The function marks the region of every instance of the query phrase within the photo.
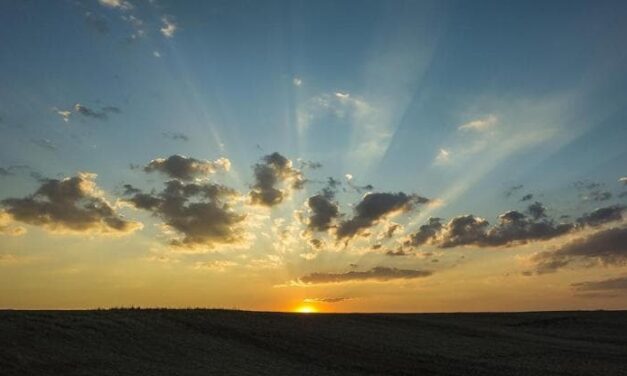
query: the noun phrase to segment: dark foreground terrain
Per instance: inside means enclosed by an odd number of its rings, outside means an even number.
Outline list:
[[[0,375],[15,375],[627,375],[627,312],[574,312],[495,314],[320,314],[312,315],[213,310],[129,310],[70,311],[0,311]]]

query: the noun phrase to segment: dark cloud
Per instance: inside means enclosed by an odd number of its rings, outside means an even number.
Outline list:
[[[123,187],[124,189],[123,194],[129,196],[127,195],[132,195],[137,193],[141,193],[142,192],[140,189],[136,188],[129,184],[124,184]]]
[[[135,192],[127,201],[137,208],[150,211],[155,215],[163,220],[165,224],[182,235],[181,239],[175,239],[171,243],[175,245],[190,247],[201,245],[212,247],[217,244],[234,244],[240,242],[243,238],[240,227],[246,216],[235,213],[230,207],[229,202],[238,196],[237,192],[232,189],[219,184],[205,183],[185,183],[178,180],[172,180],[165,183],[165,188],[159,194],[138,193],[136,188],[132,187],[126,191]]]
[[[442,229],[438,240],[438,246],[442,248],[447,248],[466,245],[473,245],[484,244],[487,236],[486,232],[490,223],[484,219],[471,215],[463,215],[454,218],[447,223]]]
[[[409,195],[402,192],[397,193],[369,193],[355,206],[354,211],[355,215],[351,219],[341,222],[337,229],[337,239],[350,238],[354,236],[377,223],[378,221],[395,212],[405,212],[412,209],[417,204],[423,204],[428,202],[428,199],[414,194]]]
[[[323,242],[321,240],[317,239],[310,239],[309,242],[311,246],[317,249],[319,249],[323,246]]]
[[[332,223],[339,215],[339,209],[337,203],[333,201],[324,194],[319,194],[308,198],[307,204],[311,212],[307,226],[310,231],[325,231],[329,229]]]
[[[491,228],[487,220],[473,215],[463,215],[453,218],[443,226],[438,218],[433,218],[416,233],[411,235],[409,241],[405,244],[415,246],[427,243],[433,244],[441,248],[448,248],[471,245],[480,247],[509,246],[515,244],[522,244],[532,241],[545,240],[560,236],[569,232],[575,228],[574,224],[562,223],[557,224],[546,218],[543,206],[539,203],[533,203],[528,210],[533,216],[529,217],[519,211],[509,211],[499,216],[499,222]]]
[[[104,110],[98,111],[97,111],[86,106],[80,104],[76,104],[74,107],[74,111],[79,114],[85,117],[93,118],[103,120],[109,119],[108,118],[107,112],[103,111]]]
[[[515,185],[510,187],[504,192],[505,197],[509,198],[510,197],[515,193],[524,187],[523,185]]]
[[[626,206],[618,205],[600,208],[599,208],[590,213],[585,214],[576,220],[581,225],[590,226],[594,227],[611,222],[616,221],[621,221],[623,218],[622,214]]]
[[[588,193],[587,199],[598,202],[601,201],[606,201],[612,198],[612,196],[611,192],[607,191],[605,191],[595,190]]]
[[[393,250],[388,250],[386,253],[387,256],[393,256],[391,257],[402,256],[408,256],[412,254],[407,252],[406,252],[401,248],[400,248],[395,251]]]
[[[277,152],[262,157],[261,162],[253,166],[255,182],[251,188],[250,196],[253,204],[271,207],[279,204],[290,194],[291,190],[298,189],[302,189],[305,182],[301,171],[292,167],[292,162]],[[283,184],[287,186],[282,189],[277,186]]]
[[[300,278],[300,281],[306,284],[339,283],[355,281],[373,280],[378,281],[387,281],[401,279],[411,279],[427,277],[433,274],[431,271],[423,270],[417,270],[401,269],[378,266],[366,271],[351,271],[343,273],[319,273],[317,272],[306,275]]]
[[[176,141],[182,141],[186,142],[189,141],[189,137],[185,134],[180,132],[161,132],[162,136],[168,139]]]
[[[546,210],[542,203],[536,201],[536,202],[528,206],[527,211],[528,215],[529,213],[533,219],[537,220],[542,218],[546,218]]]
[[[411,235],[410,234],[410,238],[406,243],[406,245],[414,246],[418,246],[427,243],[431,239],[435,237],[437,233],[441,230],[443,226],[441,222],[442,218],[436,218],[430,217],[427,224],[421,226],[417,232]]]
[[[595,201],[597,202],[606,201],[612,198],[611,192],[602,189],[604,184],[585,180],[574,182],[574,187],[581,192],[580,197],[585,201]]]
[[[113,106],[108,106],[102,107],[99,111],[79,103],[78,103],[70,110],[63,110],[55,109],[58,115],[62,117],[65,122],[69,121],[70,117],[74,114],[78,114],[82,116],[87,118],[91,118],[101,120],[107,120],[109,114],[118,114],[122,112],[120,108]]]
[[[571,286],[579,291],[612,291],[619,290],[627,292],[627,277],[622,277],[618,278],[615,278],[597,281],[588,281],[584,282],[574,283]]]
[[[323,166],[320,162],[310,161],[300,161],[300,166],[299,166],[301,169],[308,168],[313,170],[322,168]]]
[[[533,194],[527,194],[523,196],[520,201],[525,202],[523,201],[528,201],[532,199],[534,197]]]
[[[178,155],[173,155],[167,158],[160,158],[152,160],[149,164],[144,167],[144,171],[149,172],[157,171],[171,178],[189,181],[196,178],[205,177],[220,170],[227,171],[230,169],[230,161],[225,158],[220,158],[214,161],[200,160],[194,158]]]
[[[114,233],[129,233],[141,227],[139,223],[126,220],[116,213],[112,206],[104,199],[94,181],[96,174],[82,173],[74,177],[59,180],[55,179],[42,180],[42,184],[35,193],[24,198],[11,198],[0,201],[2,205],[14,220],[29,224],[43,227],[52,231],[59,232],[67,231],[71,232]]]
[[[603,264],[604,265],[624,265],[627,261],[627,228],[611,228],[591,234],[585,237],[579,238],[567,243],[555,251],[549,251],[541,252],[533,256],[532,259],[536,264],[535,269],[538,274],[553,272],[570,264],[575,263],[583,263],[587,265]]]

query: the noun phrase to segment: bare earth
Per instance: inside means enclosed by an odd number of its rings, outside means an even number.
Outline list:
[[[627,311],[456,314],[291,314],[214,310],[143,310],[126,309],[89,311],[0,311],[0,375],[17,375],[627,375]]]

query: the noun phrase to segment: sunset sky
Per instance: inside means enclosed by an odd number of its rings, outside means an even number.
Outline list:
[[[509,311],[627,308],[627,4],[623,1],[322,1],[4,0],[0,8],[0,308],[203,307],[290,311],[353,312]]]

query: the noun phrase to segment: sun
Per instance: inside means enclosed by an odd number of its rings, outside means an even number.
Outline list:
[[[297,307],[294,310],[295,313],[305,313],[303,314],[317,313],[319,312],[317,308],[311,305],[301,305]]]

